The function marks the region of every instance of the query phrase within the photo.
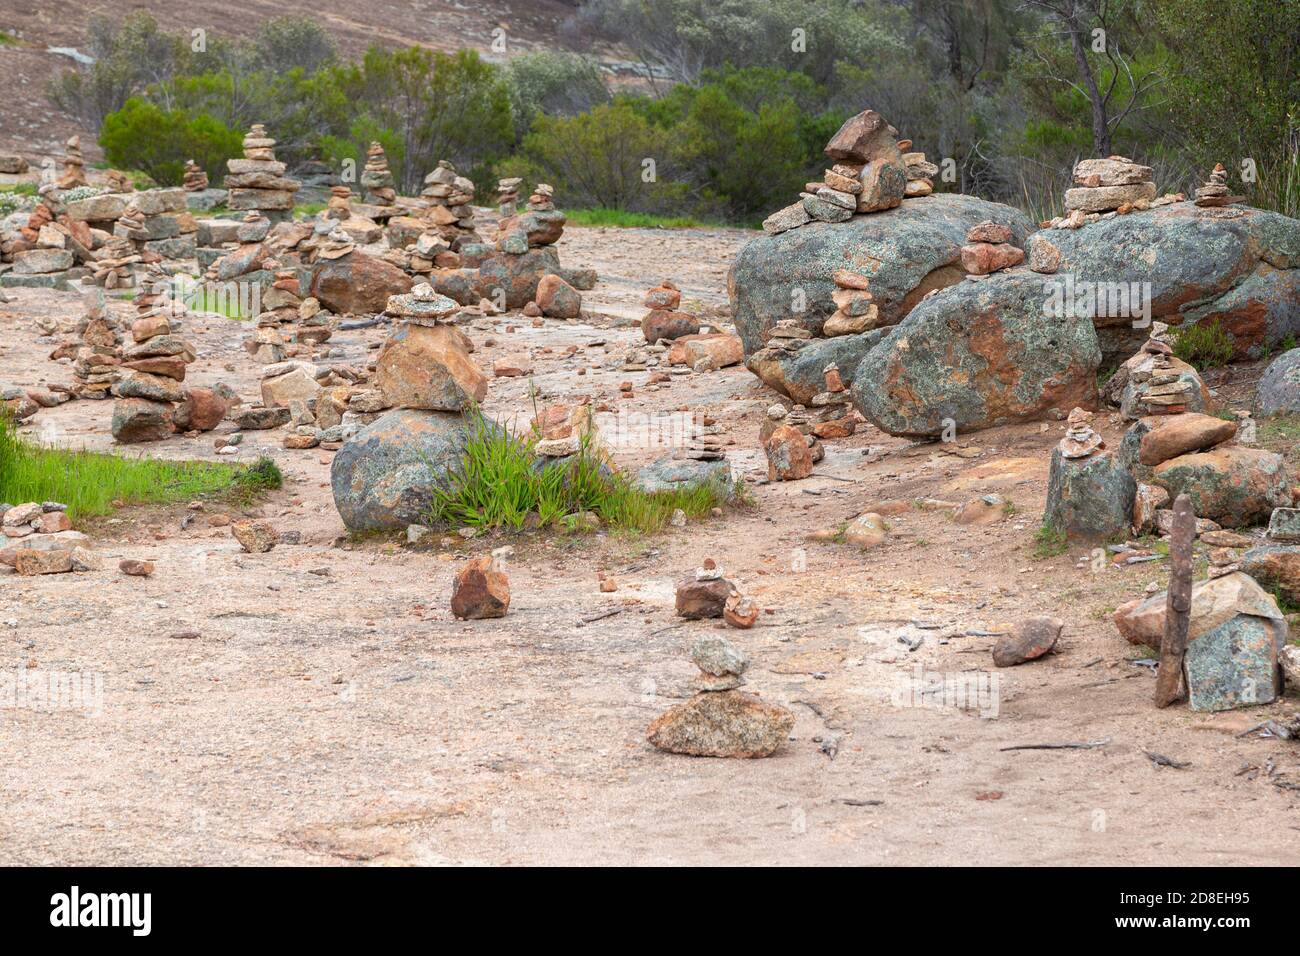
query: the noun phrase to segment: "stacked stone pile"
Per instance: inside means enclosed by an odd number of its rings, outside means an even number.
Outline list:
[[[441,160],[433,171],[427,175],[421,196],[429,204],[424,216],[442,237],[453,244],[454,249],[460,242],[477,241],[472,203],[475,187],[472,181],[458,174],[454,166],[448,160]]]
[[[78,250],[89,256],[87,247],[92,241],[83,223],[79,225],[86,243],[79,242],[68,227],[67,216],[57,217],[47,198],[35,205],[26,222],[11,239],[5,243],[5,253],[13,263],[12,275],[5,274],[6,284],[54,285],[56,278],[73,277],[69,272],[76,263]]]
[[[1245,196],[1231,195],[1231,191],[1227,183],[1227,171],[1222,163],[1217,163],[1211,173],[1207,181],[1195,191],[1195,205],[1202,207],[1216,207],[1245,202]]]
[[[209,179],[206,172],[191,158],[186,164],[182,185],[185,190],[191,192],[200,192],[209,189]]]
[[[932,194],[934,189],[933,180],[939,173],[938,166],[928,161],[924,152],[909,151],[913,143],[909,140],[901,140],[898,145],[903,157],[907,173],[907,182],[905,188],[905,198],[916,198]]]
[[[811,432],[818,439],[842,438],[851,436],[856,431],[856,419],[851,396],[840,377],[838,366],[832,362],[823,369],[825,390],[813,396],[811,405],[813,421],[811,425]]]
[[[1025,259],[1024,250],[1012,245],[1013,233],[1008,226],[990,221],[984,221],[971,228],[967,234],[967,243],[960,250],[962,268],[970,275],[985,275],[1017,265]]]
[[[389,407],[395,407],[460,412],[483,401],[487,391],[487,378],[470,357],[466,336],[452,324],[460,306],[452,300],[435,292],[427,283],[421,283],[409,293],[390,297],[387,312],[394,320],[394,326],[377,356],[374,383]]]
[[[838,269],[832,276],[835,287],[831,297],[837,309],[826,321],[823,328],[823,336],[832,337],[859,333],[881,327],[879,311],[869,290],[869,277],[846,269]]]
[[[394,179],[389,167],[385,151],[380,143],[372,141],[368,147],[366,161],[360,180],[366,202],[382,206],[391,206],[395,204],[397,194],[394,185]]]
[[[886,210],[900,205],[906,193],[909,179],[908,167],[899,146],[897,131],[873,110],[866,110],[846,121],[824,149],[835,164],[825,172],[823,183],[809,183],[799,202],[775,213],[763,222],[763,229],[770,234],[777,234],[803,225],[811,221],[843,222],[856,213],[868,213]],[[928,167],[918,166],[918,174]]]
[[[67,140],[63,172],[57,182],[59,190],[68,190],[87,185],[84,160],[79,135],[74,135]]]
[[[94,571],[101,569],[101,562],[92,550],[88,536],[74,529],[63,504],[52,502],[30,502],[17,505],[0,504],[0,575],[15,573],[29,576],[58,573]]]
[[[327,203],[327,207],[324,213],[325,218],[340,221],[350,218],[351,214],[351,188],[345,184],[339,184],[330,187],[330,197]]]
[[[124,338],[116,322],[108,313],[104,306],[103,296],[91,294],[88,298],[85,314],[77,326],[78,341],[58,346],[51,354],[52,359],[72,357],[74,382],[71,393],[80,399],[104,399],[109,397],[112,384],[122,362],[122,345]]]
[[[162,259],[179,260],[195,259],[197,255],[197,223],[188,210],[186,190],[178,187],[133,193],[124,212],[114,225],[113,236],[131,241],[145,263],[156,262]]]
[[[642,332],[647,342],[654,343],[664,340],[674,340],[683,336],[699,334],[701,328],[699,320],[691,314],[679,311],[681,292],[670,280],[664,280],[656,287],[649,290],[643,303],[648,310],[641,323]]]
[[[1165,327],[1162,323],[1154,323],[1152,336],[1137,354],[1124,363],[1116,373],[1120,377],[1115,387],[1122,386],[1119,401],[1122,416],[1129,420],[1154,415],[1174,415],[1189,411],[1196,412],[1204,411],[1209,406],[1209,393],[1196,369],[1174,356],[1170,345],[1162,337]]]
[[[500,220],[496,241],[497,249],[511,255],[524,255],[529,249],[552,245],[561,237],[567,218],[555,206],[553,186],[539,182],[531,193],[524,213]]]
[[[227,160],[228,171],[224,184],[228,192],[229,209],[242,211],[257,210],[275,222],[291,218],[296,194],[302,185],[286,175],[286,165],[276,160],[274,150],[277,141],[268,136],[263,124],[253,124],[243,141],[243,158]]]
[[[499,179],[498,184],[498,208],[501,216],[505,217],[514,216],[518,211],[518,191],[523,182],[522,178],[516,177]]]
[[[114,236],[109,240],[94,254],[91,266],[93,281],[109,290],[128,287],[132,284],[132,273],[130,267],[134,264],[142,261],[142,256],[133,242],[125,238]]]

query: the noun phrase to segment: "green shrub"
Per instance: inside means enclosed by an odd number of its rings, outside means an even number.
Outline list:
[[[1235,347],[1231,338],[1222,326],[1220,320],[1216,319],[1208,323],[1199,323],[1181,326],[1173,330],[1174,342],[1173,348],[1175,356],[1199,368],[1213,368],[1228,364],[1235,352]]]
[[[231,129],[207,114],[191,115],[181,110],[165,110],[142,98],[131,98],[121,109],[106,116],[99,138],[108,161],[116,166],[141,170],[160,184],[176,186],[182,182],[186,161],[192,159],[218,179],[227,159],[242,155],[242,133]]]

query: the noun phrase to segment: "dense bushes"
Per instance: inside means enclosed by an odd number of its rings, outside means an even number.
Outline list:
[[[110,163],[125,169],[140,170],[162,185],[181,185],[186,160],[193,159],[201,166],[219,175],[227,159],[240,155],[242,134],[227,127],[206,113],[193,116],[182,110],[164,110],[153,103],[133,97],[119,110],[106,116],[100,136],[100,142]]]

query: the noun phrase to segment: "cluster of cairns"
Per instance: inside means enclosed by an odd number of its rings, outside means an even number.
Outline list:
[[[1087,224],[1180,201],[1185,198],[1182,193],[1158,197],[1151,167],[1138,164],[1126,157],[1114,155],[1103,159],[1085,159],[1076,164],[1073,173],[1074,187],[1067,190],[1064,197],[1067,215],[1042,222],[1042,228],[1077,229]]]
[[[1236,203],[1245,203],[1245,196],[1232,195],[1227,182],[1227,171],[1222,163],[1217,163],[1204,184],[1195,190],[1194,204],[1199,207],[1218,207]]]
[[[112,229],[114,237],[132,244],[133,250],[141,255],[141,261],[147,264],[156,263],[163,259],[186,260],[196,258],[198,224],[187,208],[186,191],[182,188],[168,188],[134,193]],[[126,246],[117,246],[110,252],[115,255],[126,250]]]
[[[385,151],[380,143],[372,141],[369,145],[365,164],[359,181],[364,191],[364,200],[369,203],[381,206],[393,206],[397,197],[393,175],[390,170]]]
[[[770,234],[778,234],[814,221],[841,223],[856,213],[878,212],[899,206],[905,197],[927,195],[933,188],[929,179],[938,169],[925,161],[923,154],[914,153],[915,161],[909,166],[900,147],[897,131],[875,110],[866,110],[846,121],[824,149],[835,164],[824,172],[823,182],[807,184],[799,202],[778,211],[763,221],[763,229]]]
[[[256,210],[275,223],[291,217],[296,195],[302,185],[286,175],[286,165],[276,159],[274,149],[276,141],[268,135],[264,124],[252,124],[242,143],[243,157],[227,161],[227,174],[224,184],[228,192],[227,206],[232,210],[245,211]]]
[[[466,177],[459,175],[451,162],[447,160],[441,160],[435,169],[426,176],[421,196],[428,204],[424,214],[426,219],[431,222],[439,235],[450,243],[477,240],[472,202],[475,190],[475,184]]]

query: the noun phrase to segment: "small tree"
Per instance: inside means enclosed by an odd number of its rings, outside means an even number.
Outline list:
[[[109,162],[123,169],[143,171],[161,185],[180,185],[186,161],[192,158],[217,181],[224,175],[226,160],[240,155],[243,135],[206,114],[194,116],[179,110],[166,110],[144,99],[132,97],[122,108],[106,117],[98,140]]]

